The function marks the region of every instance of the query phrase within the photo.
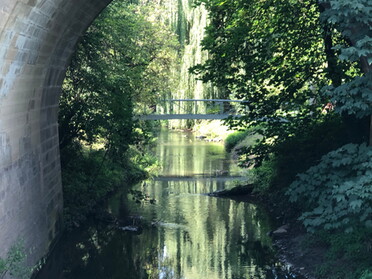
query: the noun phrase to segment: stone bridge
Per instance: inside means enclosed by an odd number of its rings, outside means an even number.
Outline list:
[[[4,257],[10,246],[22,238],[29,255],[29,264],[33,264],[48,252],[49,247],[60,234],[62,226],[62,211],[63,203],[59,156],[57,113],[61,86],[70,57],[80,36],[110,0],[0,0],[0,257]]]

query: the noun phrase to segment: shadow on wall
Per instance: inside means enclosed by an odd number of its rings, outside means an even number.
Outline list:
[[[5,258],[8,251],[20,239],[24,239],[24,247],[28,254],[28,264],[33,265],[47,253],[50,245],[62,230],[61,220],[63,203],[59,156],[58,123],[57,124],[58,102],[61,86],[69,59],[80,36],[110,0],[42,0],[16,1],[0,0],[0,165],[0,257]]]

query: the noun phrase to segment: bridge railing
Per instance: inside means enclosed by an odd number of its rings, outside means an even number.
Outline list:
[[[247,110],[247,101],[224,99],[167,99],[161,101],[158,105],[144,107],[141,113],[135,118],[153,120],[159,119],[221,119],[226,118],[231,115],[236,116]]]
[[[187,109],[182,107],[184,103],[189,103],[193,104],[193,111],[188,113],[195,113],[193,114],[204,113],[216,114],[231,113],[235,113],[237,112],[235,107],[231,106],[232,103],[237,103],[242,104],[247,102],[245,101],[238,100],[220,99],[168,99],[163,101],[168,104],[171,109],[169,113],[174,113],[174,106],[178,106],[179,108]],[[199,108],[202,103],[203,105],[201,109],[206,108],[206,111],[200,111]]]

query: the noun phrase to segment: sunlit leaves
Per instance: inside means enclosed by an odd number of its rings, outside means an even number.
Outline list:
[[[294,133],[297,127],[305,127],[321,116],[321,108],[328,100],[318,93],[318,89],[332,82],[330,72],[343,72],[339,69],[327,69],[327,56],[324,50],[324,36],[328,35],[319,20],[320,14],[318,3],[312,0],[300,1],[275,0],[271,1],[244,0],[226,1],[203,0],[210,13],[210,24],[207,28],[207,35],[203,42],[204,49],[208,51],[209,57],[206,62],[193,68],[194,73],[198,75],[203,81],[210,81],[223,90],[227,97],[247,100],[249,109],[242,119],[228,121],[232,127],[259,125],[265,126],[263,138],[277,139],[268,146],[263,139],[254,151],[256,155],[268,155],[277,142]],[[262,124],[259,120],[266,118],[272,120]],[[285,123],[277,120],[284,118],[289,120]],[[335,36],[334,42],[339,41],[341,36]],[[338,68],[339,64],[335,63],[330,66]]]
[[[130,4],[126,1],[114,1],[111,5],[107,7],[82,37],[75,54],[68,69],[60,105],[60,126],[61,149],[83,143],[90,146],[99,142],[101,147],[105,147],[109,154],[119,160],[123,160],[124,154],[134,139],[132,131],[133,121],[133,111],[136,104],[140,102],[144,105],[154,104],[164,92],[168,93],[172,80],[171,69],[176,62],[176,56],[178,49],[178,43],[175,36],[170,30],[159,18],[161,11],[160,7],[151,4],[145,5],[138,5]]]

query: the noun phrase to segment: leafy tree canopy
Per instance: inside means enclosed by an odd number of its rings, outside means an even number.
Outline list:
[[[301,218],[310,231],[320,228],[327,229],[337,229],[341,228],[349,232],[358,227],[372,227],[371,162],[372,155],[371,150],[366,144],[356,145],[349,144],[324,156],[320,163],[299,176],[292,184],[287,193],[292,201],[301,203],[305,210]],[[331,86],[324,89],[325,94],[330,97],[336,105],[336,110],[341,114],[354,115],[357,119],[372,115],[372,74],[371,70],[372,58],[372,2],[367,0],[336,0],[334,1],[322,1],[325,10],[322,16],[324,20],[339,30],[346,38],[346,43],[335,46],[340,50],[339,58],[342,60],[359,62],[363,74],[338,86]],[[370,136],[370,146],[372,141]]]
[[[330,111],[324,108],[328,102],[331,108],[340,113],[344,129],[353,131],[353,127],[359,125],[356,119],[361,119],[371,115],[372,85],[371,65],[372,61],[372,2],[368,0],[305,0],[301,1],[275,0],[266,1],[252,0],[200,0],[210,12],[210,24],[207,29],[207,36],[203,42],[203,48],[209,52],[209,59],[203,64],[194,67],[192,71],[205,81],[211,81],[226,92],[226,96],[246,100],[250,109],[243,118],[236,120],[230,119],[229,124],[236,128],[244,128],[248,126],[259,126],[258,131],[264,136],[257,144],[244,150],[246,160],[251,162],[254,154],[258,163],[272,155],[282,163],[293,157],[298,160],[292,164],[302,165],[301,158],[282,153],[283,149],[291,153],[291,144],[313,127],[329,119]],[[371,157],[370,148],[365,145],[349,144],[326,155],[321,160],[309,154],[313,161],[308,163],[317,165],[300,175],[290,188],[288,194],[292,201],[298,202],[304,211],[301,218],[308,229],[347,229],[356,225],[371,227],[371,206],[369,162]],[[354,138],[357,143],[365,139],[364,135],[359,134]],[[279,165],[279,174],[289,165]],[[313,145],[316,154],[319,150],[319,146]],[[321,144],[322,138],[313,141]]]
[[[203,42],[203,48],[209,52],[209,59],[203,64],[195,67],[191,70],[205,81],[211,81],[224,90],[229,97],[247,100],[249,109],[244,118],[237,120],[230,120],[229,124],[233,127],[240,127],[258,125],[262,128],[261,132],[264,136],[259,144],[245,152],[260,155],[257,159],[264,158],[273,151],[276,144],[297,133],[299,128],[304,129],[313,122],[323,118],[322,110],[329,98],[319,94],[319,89],[326,85],[337,84],[349,80],[357,71],[349,61],[342,62],[337,60],[337,51],[333,47],[338,43],[344,42],[341,34],[320,20],[320,13],[323,8],[314,0],[297,1],[279,0],[262,1],[254,0],[247,1],[243,0],[226,1],[202,0],[210,12],[210,24],[207,29],[207,35]]]
[[[339,30],[346,39],[345,43],[334,47],[340,51],[339,58],[344,61],[357,61],[365,75],[356,78],[350,82],[346,82],[338,87],[332,86],[325,89],[325,95],[331,98],[334,103],[337,103],[336,110],[341,113],[349,114],[361,118],[372,114],[372,75],[371,71],[372,57],[372,5],[371,1],[365,0],[340,0],[328,1],[322,0],[321,3],[326,8],[322,16],[323,20]]]
[[[132,116],[134,108],[155,103],[161,95],[167,93],[172,85],[172,74],[171,70],[174,66],[178,49],[178,43],[176,37],[158,17],[162,12],[159,6],[147,5],[135,5],[122,1],[114,1],[99,17],[87,31],[79,44],[75,55],[68,70],[61,99],[60,124],[61,148],[70,147],[75,143],[79,145],[82,140],[90,146],[99,140],[104,141],[106,150],[115,158],[122,158],[129,144],[134,141]]]

